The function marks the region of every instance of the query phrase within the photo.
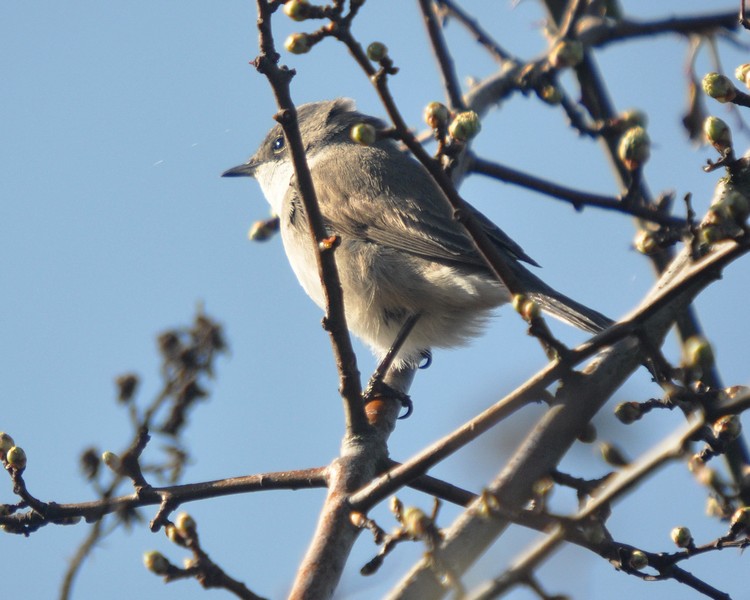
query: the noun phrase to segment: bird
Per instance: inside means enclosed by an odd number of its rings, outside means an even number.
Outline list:
[[[511,301],[511,294],[491,271],[426,168],[388,137],[377,137],[370,145],[352,139],[352,128],[363,123],[382,130],[386,125],[380,119],[358,112],[352,99],[338,98],[298,106],[297,119],[325,230],[339,241],[334,255],[341,283],[347,324],[351,332],[365,342],[380,360],[387,354],[408,319],[414,323],[395,357],[390,385],[402,394],[407,391],[416,368],[431,360],[432,349],[462,346],[481,333],[496,307]],[[246,162],[223,172],[223,177],[255,177],[274,214],[279,217],[281,238],[288,260],[301,286],[317,305],[325,309],[314,246],[288,146],[280,124],[274,125],[256,151]],[[575,301],[547,285],[524,265],[539,266],[523,249],[476,208],[467,207],[499,252],[504,256],[527,297],[552,316],[593,334],[607,328],[612,322],[608,317]]]

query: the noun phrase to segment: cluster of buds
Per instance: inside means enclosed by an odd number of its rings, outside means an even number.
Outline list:
[[[6,469],[11,469],[21,473],[25,468],[27,463],[26,452],[20,447],[15,445],[13,438],[5,432],[0,432],[0,458]]]

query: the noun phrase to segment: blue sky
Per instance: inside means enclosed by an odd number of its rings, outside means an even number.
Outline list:
[[[232,353],[220,361],[210,403],[197,407],[188,434],[193,457],[185,482],[325,464],[336,454],[343,429],[336,375],[319,311],[295,282],[278,239],[260,245],[245,238],[251,222],[268,216],[268,207],[254,181],[220,179],[219,173],[250,155],[270,125],[274,106],[268,83],[247,64],[257,53],[254,2],[141,1],[114,4],[80,0],[65,2],[5,2],[0,9],[1,114],[0,293],[0,401],[5,408],[0,424],[29,454],[26,478],[35,496],[67,503],[93,498],[79,474],[77,455],[88,445],[119,451],[130,438],[124,414],[114,401],[114,376],[129,370],[141,374],[144,399],[159,388],[155,335],[166,328],[189,323],[198,303],[225,326]],[[646,260],[630,249],[634,230],[627,217],[590,209],[578,214],[566,205],[505,185],[470,177],[461,191],[543,265],[543,278],[566,293],[616,318],[637,304],[654,279]],[[403,460],[512,389],[544,365],[544,357],[517,317],[506,308],[471,347],[436,353],[433,367],[419,374],[412,392],[417,410],[392,436],[392,457]],[[698,214],[705,211],[718,174],[705,175],[700,168],[715,152],[687,145],[679,121],[685,106],[685,38],[667,37],[609,47],[597,57],[618,110],[636,106],[648,112],[653,151],[645,173],[652,191],[692,192]],[[262,595],[281,598],[308,541],[323,494],[320,490],[247,495],[198,503],[186,508],[195,516],[207,550],[225,569]],[[596,143],[576,137],[557,110],[518,96],[488,116],[474,149],[498,161],[589,191],[616,195],[619,191]],[[617,537],[654,551],[670,551],[669,529],[686,523],[703,542],[723,534],[723,526],[703,518],[704,493],[680,466],[663,470],[617,509],[610,524]],[[410,124],[420,129],[422,106],[443,97],[414,3],[368,1],[354,30],[363,43],[384,41],[402,72],[392,80],[392,89]],[[179,564],[182,552],[142,526],[110,536],[79,575],[75,598],[220,598],[227,594],[202,591],[194,581],[164,585],[141,566],[141,552],[156,547]],[[1,535],[0,550],[15,566],[0,583],[2,595],[53,598],[68,559],[87,532],[84,526],[45,529],[26,539]],[[750,270],[746,262],[730,266],[722,280],[700,298],[698,308],[727,384],[749,383],[744,338],[749,319],[744,307]],[[558,554],[540,573],[546,588],[580,598],[698,597],[671,584],[646,584],[618,573],[601,560],[575,548]],[[363,111],[384,115],[368,82],[337,43],[326,41],[305,57],[283,55],[282,60],[294,68],[293,97],[299,102],[349,95]],[[542,410],[534,406],[433,473],[476,491],[489,479]],[[474,2],[465,5],[499,41],[519,57],[532,58],[545,49],[539,27],[544,16],[537,2]],[[356,571],[377,549],[363,535],[341,586],[342,598],[378,598],[421,552],[417,547],[399,547],[377,576],[363,581]],[[681,423],[679,414],[659,415],[631,427],[620,426],[606,409],[597,421],[602,434],[637,455]],[[741,589],[736,574],[747,562],[731,551],[689,563],[696,573],[728,591]],[[457,26],[448,27],[461,77],[489,75],[495,66]],[[520,530],[504,537],[467,578],[469,584],[495,572],[534,536]],[[706,11],[701,0],[623,1],[627,13],[644,18]],[[594,477],[605,472],[592,445],[575,448],[562,466]],[[640,372],[613,400],[642,400],[657,392]],[[730,72],[748,57],[744,49],[719,43],[724,68]],[[731,122],[740,151],[748,145],[733,114],[709,101],[710,112]],[[277,40],[305,26],[275,17]],[[368,351],[357,344],[363,376],[374,366]],[[404,500],[429,508],[430,499],[406,491]],[[558,333],[571,344],[585,337],[563,326]],[[0,486],[0,502],[14,501],[8,480]],[[704,51],[698,73],[713,69]],[[710,4],[732,10],[739,3],[727,0]],[[445,524],[458,511],[444,507]],[[674,360],[677,347],[671,342],[665,349]],[[385,511],[375,512],[390,527]],[[520,590],[512,598],[532,597]]]

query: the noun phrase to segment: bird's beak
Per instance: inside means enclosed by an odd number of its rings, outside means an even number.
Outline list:
[[[248,161],[248,162],[231,168],[222,173],[221,177],[235,177],[246,176],[253,177],[255,173],[257,167],[257,163],[252,161]]]

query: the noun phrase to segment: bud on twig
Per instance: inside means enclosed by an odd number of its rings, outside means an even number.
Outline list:
[[[290,0],[284,4],[283,10],[286,15],[295,21],[304,21],[309,17],[310,7],[308,0]]]
[[[166,557],[158,551],[149,551],[143,555],[144,566],[150,571],[158,575],[164,575],[168,572],[170,564]]]
[[[21,471],[25,469],[27,462],[26,452],[20,446],[13,446],[7,450],[6,457],[7,464],[14,469]]]
[[[373,144],[376,140],[377,134],[375,127],[368,123],[358,123],[351,128],[350,135],[352,140],[359,144],[368,146]]]
[[[715,72],[712,72],[703,77],[702,86],[705,93],[716,100],[721,103],[731,102],[736,97],[737,91],[730,79],[725,76]]]
[[[643,165],[648,159],[650,155],[650,140],[648,135],[643,127],[637,126],[629,129],[623,134],[618,145],[618,156],[628,170],[634,171]]]
[[[386,57],[388,52],[387,47],[383,43],[375,41],[370,44],[367,49],[367,57],[372,61],[378,63]]]
[[[728,148],[732,146],[732,138],[731,131],[726,122],[719,118],[710,116],[705,119],[703,129],[706,141],[714,147],[718,151],[722,153]]]
[[[670,535],[672,540],[678,548],[686,548],[693,545],[693,540],[692,535],[689,529],[681,526],[673,528]]]
[[[443,104],[439,102],[431,102],[424,109],[423,117],[428,126],[434,129],[439,129],[447,126],[450,115],[448,108]]]
[[[15,442],[11,436],[4,432],[0,432],[0,460],[5,460],[6,454],[9,449],[15,446]]]
[[[478,134],[481,129],[481,122],[476,112],[472,111],[467,111],[457,114],[451,123],[448,132],[457,142],[467,142]]]
[[[294,33],[287,37],[284,44],[285,49],[292,54],[304,54],[310,51],[311,48],[310,39],[308,35],[304,33]]]

